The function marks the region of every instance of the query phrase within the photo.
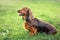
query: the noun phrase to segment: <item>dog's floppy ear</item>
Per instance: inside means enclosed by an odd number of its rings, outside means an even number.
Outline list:
[[[29,16],[29,12],[30,13],[28,9],[27,11],[27,16]]]
[[[27,10],[27,12],[26,21],[29,21],[29,10]]]

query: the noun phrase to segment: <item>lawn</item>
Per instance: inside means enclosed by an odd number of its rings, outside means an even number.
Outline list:
[[[60,40],[60,1],[58,0],[0,0],[0,40]],[[38,18],[40,20],[45,21],[55,26],[58,32],[56,35],[50,35],[43,33],[38,33],[35,35],[31,36],[29,35],[29,31],[25,29],[24,24],[24,20],[21,20],[23,19],[19,16],[18,15],[17,10],[23,8],[23,7],[27,7],[31,8],[31,9],[33,13],[34,17]]]

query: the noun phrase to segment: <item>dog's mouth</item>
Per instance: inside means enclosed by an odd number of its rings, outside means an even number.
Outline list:
[[[19,16],[24,16],[26,14],[19,13]]]
[[[20,16],[24,16],[26,14],[18,12],[19,17]]]
[[[19,15],[19,16],[23,16],[20,12]]]
[[[20,16],[24,16],[25,14],[19,10],[17,11],[19,15]]]

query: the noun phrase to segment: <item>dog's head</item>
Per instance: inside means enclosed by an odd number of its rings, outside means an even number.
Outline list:
[[[27,19],[25,18],[28,17],[31,13],[31,9],[30,9],[26,7],[23,8],[17,11],[19,14],[20,17],[21,15],[23,19]]]

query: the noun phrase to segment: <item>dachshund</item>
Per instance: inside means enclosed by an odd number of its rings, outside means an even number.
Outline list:
[[[25,27],[28,31],[29,29],[30,35],[33,35],[39,32],[44,32],[48,34],[56,34],[57,32],[56,28],[52,25],[46,22],[44,22],[38,19],[33,17],[31,9],[30,9],[26,7],[23,8],[17,11],[19,14],[19,16],[22,16],[22,19],[25,20]]]

